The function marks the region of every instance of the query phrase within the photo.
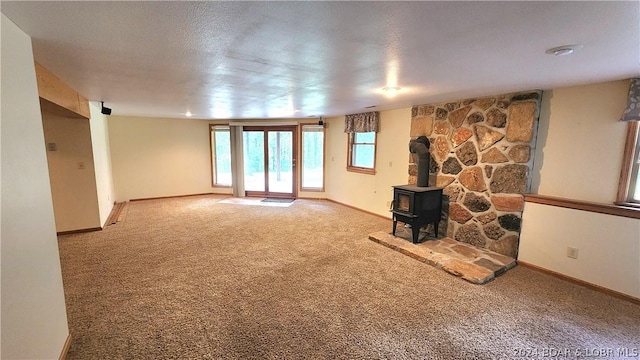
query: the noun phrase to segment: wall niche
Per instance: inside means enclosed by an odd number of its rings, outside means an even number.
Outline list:
[[[443,222],[439,227],[442,231],[440,235],[516,258],[517,254],[524,199],[523,194],[529,191],[541,96],[541,91],[529,91],[460,101],[414,106],[412,110],[410,137],[427,136],[431,142],[430,184],[445,188],[443,192],[448,199]],[[409,174],[409,184],[416,184],[416,164],[410,155]]]

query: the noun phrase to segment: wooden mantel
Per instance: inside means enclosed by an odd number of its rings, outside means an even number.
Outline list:
[[[35,63],[36,74],[38,91],[40,99],[41,109],[47,111],[66,117],[77,118],[82,118],[89,119],[90,115],[89,104],[87,100],[76,91],[67,85],[39,64]]]

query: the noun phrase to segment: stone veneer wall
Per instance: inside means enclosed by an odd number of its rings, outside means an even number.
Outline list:
[[[541,92],[529,92],[508,94],[478,99],[470,99],[454,102],[416,106],[412,108],[411,138],[426,135],[431,142],[430,186],[444,187],[445,200],[443,221],[438,228],[443,229],[439,236],[448,236],[457,240],[513,257],[517,256],[521,219],[524,203],[523,195],[529,189],[539,111]],[[416,184],[417,167],[411,155],[409,169],[409,184]]]

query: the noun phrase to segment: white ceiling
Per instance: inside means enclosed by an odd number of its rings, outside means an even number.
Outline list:
[[[640,2],[524,2],[219,2],[45,2],[1,1],[1,11],[32,37],[35,60],[92,101],[104,100],[114,115],[182,117],[188,109],[195,118],[280,118],[340,115],[365,111],[371,105],[380,110],[522,90],[543,89],[640,76]],[[568,56],[545,55],[547,48],[580,43],[584,48]],[[385,97],[380,88],[397,85],[403,89],[394,97]]]

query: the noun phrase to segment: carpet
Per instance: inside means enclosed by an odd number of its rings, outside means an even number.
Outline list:
[[[366,239],[370,232],[391,230],[391,221],[327,201],[299,199],[289,208],[221,204],[222,196],[197,196],[193,197],[130,202],[126,220],[94,233],[59,235],[59,248],[70,332],[73,338],[67,359],[493,359],[549,358],[552,352],[566,354],[562,359],[573,359],[594,349],[638,351],[640,328],[640,306],[519,266],[483,286],[475,285]]]
[[[227,198],[219,200],[218,203],[225,204],[248,205],[256,206],[279,207],[287,207],[291,206],[293,202],[270,202],[262,201],[266,198],[242,197],[233,197],[231,198]]]

